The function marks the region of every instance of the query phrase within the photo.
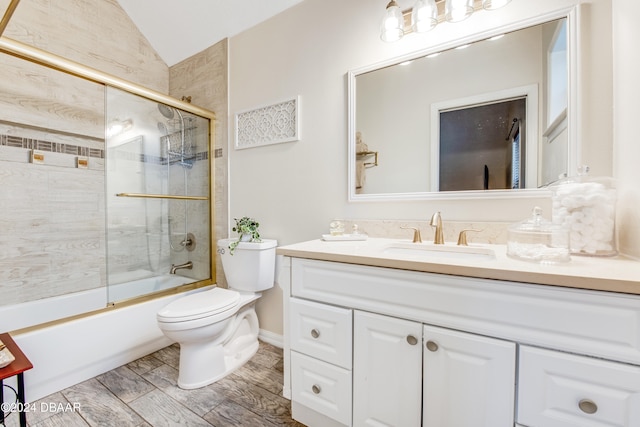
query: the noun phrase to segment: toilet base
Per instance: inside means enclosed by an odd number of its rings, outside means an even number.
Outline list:
[[[255,304],[251,303],[239,311],[229,324],[221,339],[208,343],[180,343],[180,358],[178,382],[178,386],[183,389],[193,389],[200,388],[213,383],[223,378],[242,366],[255,355],[259,347],[258,336],[259,329],[257,316],[255,312]]]

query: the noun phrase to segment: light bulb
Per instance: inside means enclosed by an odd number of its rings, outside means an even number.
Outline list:
[[[434,28],[437,24],[437,8],[435,0],[417,0],[412,10],[412,30],[415,32],[425,32]]]
[[[474,9],[473,4],[475,0],[446,0],[445,7],[445,19],[449,22],[459,22],[469,17],[473,13]]]
[[[404,34],[404,18],[401,10],[395,0],[391,0],[388,4],[385,12],[381,26],[381,39],[386,42],[391,42],[399,40]]]

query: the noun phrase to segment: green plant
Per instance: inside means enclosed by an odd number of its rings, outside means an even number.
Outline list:
[[[236,224],[231,230],[238,233],[238,240],[230,243],[229,247],[231,255],[233,255],[233,253],[238,244],[243,240],[243,236],[250,236],[248,241],[255,242],[261,242],[261,239],[259,231],[259,223],[254,219],[246,216],[239,219],[238,218],[234,218]]]

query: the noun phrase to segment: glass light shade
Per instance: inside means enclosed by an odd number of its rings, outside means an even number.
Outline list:
[[[435,0],[417,0],[412,10],[411,18],[412,26],[412,30],[415,32],[425,32],[434,28],[438,24],[437,16],[438,14]]]
[[[487,10],[494,10],[502,7],[509,3],[512,0],[483,0],[483,8]]]
[[[445,19],[449,22],[459,22],[469,17],[474,11],[474,0],[446,0],[445,7]]]
[[[381,25],[381,39],[386,42],[391,42],[399,40],[404,34],[404,18],[401,10],[395,0],[391,0],[387,6]]]

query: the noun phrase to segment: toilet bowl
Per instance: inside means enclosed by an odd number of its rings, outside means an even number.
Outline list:
[[[255,304],[262,291],[273,287],[275,274],[275,249],[278,241],[265,239],[261,242],[241,242],[231,256],[228,245],[236,239],[222,239],[218,243],[218,252],[221,256],[223,268],[228,284],[228,289],[216,287],[179,298],[161,309],[157,314],[157,323],[163,334],[180,345],[180,356],[178,386],[184,389],[192,389],[205,386],[221,379],[248,361],[258,350],[258,338],[259,328],[257,316],[255,312]]]

